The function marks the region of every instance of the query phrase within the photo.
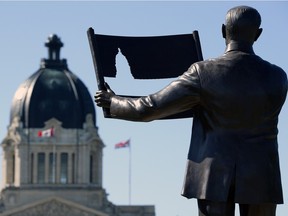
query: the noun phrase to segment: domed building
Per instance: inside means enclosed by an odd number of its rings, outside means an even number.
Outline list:
[[[65,59],[60,59],[60,50],[63,44],[57,35],[51,35],[45,44],[48,49],[48,59],[42,59],[39,69],[20,85],[13,98],[10,115],[10,121],[7,133],[1,144],[3,149],[1,198],[0,203],[0,210],[1,216],[102,216],[155,216],[154,206],[116,206],[108,200],[106,192],[102,185],[102,166],[103,160],[102,155],[104,144],[98,134],[94,104],[92,98],[83,82],[69,70]]]

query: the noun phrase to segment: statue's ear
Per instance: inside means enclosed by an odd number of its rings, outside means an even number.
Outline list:
[[[261,34],[263,30],[262,28],[259,28],[256,34],[254,41],[258,41],[257,40]]]
[[[226,27],[223,23],[222,26],[222,34],[223,38],[227,39],[226,38]]]

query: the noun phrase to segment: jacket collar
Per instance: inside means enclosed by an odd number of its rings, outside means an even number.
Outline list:
[[[242,42],[237,42],[233,41],[228,44],[227,44],[225,52],[225,54],[232,51],[240,51],[251,54],[255,54],[253,48],[251,44],[246,43]]]

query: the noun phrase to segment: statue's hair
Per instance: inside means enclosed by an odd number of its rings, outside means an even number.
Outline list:
[[[227,34],[232,38],[240,36],[241,33],[247,34],[247,30],[248,31],[252,29],[257,29],[260,27],[261,23],[261,17],[258,11],[255,9],[251,7],[247,6],[236,6],[238,7],[231,8],[227,13],[225,22]]]

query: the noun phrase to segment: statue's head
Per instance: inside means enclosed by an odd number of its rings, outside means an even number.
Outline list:
[[[245,6],[239,6],[237,7],[232,8],[226,13],[225,26],[223,23],[222,28],[222,32],[223,36],[226,40],[226,43],[229,43],[232,39],[232,41],[236,41],[247,42],[253,44],[253,42],[257,40],[263,30],[260,28],[261,22],[261,17],[258,11],[255,9],[251,7]]]

